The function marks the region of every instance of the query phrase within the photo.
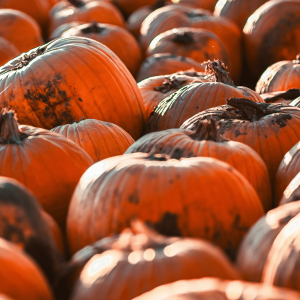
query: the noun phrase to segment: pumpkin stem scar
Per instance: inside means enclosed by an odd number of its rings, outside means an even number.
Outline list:
[[[16,115],[14,111],[7,108],[3,108],[1,111],[0,120],[0,144],[22,144],[22,140],[30,136],[26,134],[19,131],[18,124],[16,117]]]
[[[167,78],[166,77],[161,86],[152,88],[156,91],[158,91],[165,94],[166,93],[170,92],[172,90],[176,90],[181,88],[186,81],[187,80],[182,79],[178,79],[178,78],[171,76],[173,77]]]
[[[218,82],[230,85],[236,87],[233,82],[229,75],[230,74],[226,71],[226,67],[224,63],[220,60],[213,60],[215,61],[210,61],[204,62],[205,66],[205,71],[206,75],[214,75],[215,77],[215,82]]]
[[[151,6],[151,10],[153,11],[166,5],[167,5],[167,1],[165,0],[158,0],[154,3],[155,4]]]
[[[190,44],[195,43],[195,38],[194,40],[193,36],[191,32],[178,32],[172,40],[175,43],[183,45],[187,45]]]
[[[85,6],[85,5],[84,1],[80,0],[68,0],[69,3],[75,7],[79,7],[77,8],[81,7]]]
[[[85,27],[81,29],[81,32],[87,34],[91,33],[95,33],[99,34],[107,30],[106,29],[106,28],[99,26],[98,22],[94,20],[92,22]]]

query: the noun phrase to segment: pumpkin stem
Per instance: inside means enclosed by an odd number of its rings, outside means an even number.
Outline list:
[[[207,16],[207,14],[203,12],[201,12],[197,10],[193,10],[190,12],[186,13],[186,14],[190,19],[197,18],[202,18]]]
[[[85,6],[85,5],[84,1],[80,0],[68,0],[69,3],[73,6],[78,8],[81,7]]]
[[[178,32],[172,40],[175,43],[183,45],[187,45],[190,44],[195,43],[195,41],[191,32]]]
[[[158,91],[165,94],[166,93],[170,92],[172,90],[177,90],[181,88],[185,82],[187,81],[183,79],[179,79],[174,76],[169,77],[171,78],[165,78],[161,86],[156,87],[152,88],[156,91]]]
[[[218,123],[217,121],[210,118],[211,119],[201,121],[195,133],[191,134],[190,137],[195,140],[201,141],[206,140],[204,141],[224,142],[229,140],[221,135],[219,129]]]
[[[155,152],[153,153],[149,153],[149,156],[148,154],[147,159],[155,161],[167,161],[170,157],[168,155],[164,154],[155,154]]]
[[[90,24],[85,27],[81,29],[81,32],[87,34],[91,33],[95,33],[97,34],[101,33],[106,30],[106,28],[99,26],[99,25],[97,21],[92,21]]]
[[[210,61],[204,62],[205,66],[205,71],[206,75],[214,75],[215,77],[215,82],[218,82],[230,85],[235,86],[227,71],[226,72],[226,67],[224,63],[220,60],[213,60],[215,61]]]
[[[22,144],[22,140],[28,137],[28,135],[19,131],[18,124],[16,116],[16,113],[12,110],[7,109],[9,108],[4,108],[1,110],[0,121],[0,144]]]

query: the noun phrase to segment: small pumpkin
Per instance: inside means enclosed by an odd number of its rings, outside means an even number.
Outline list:
[[[12,59],[20,55],[21,53],[16,47],[16,46],[4,38],[0,37],[0,66],[4,65],[6,63]]]
[[[179,56],[183,56],[191,58],[198,62],[203,63],[204,61],[218,59],[222,60],[228,66],[228,55],[227,51],[225,47],[218,37],[213,33],[209,31],[204,29],[186,28],[176,28],[160,34],[153,39],[148,48],[146,54],[148,56],[161,53],[171,53]]]
[[[196,132],[180,129],[172,129],[151,133],[142,137],[129,147],[125,153],[132,153],[139,152],[155,154],[166,154],[171,156],[179,154],[182,157],[212,157],[218,159],[227,163],[240,172],[252,185],[257,192],[265,210],[268,211],[272,205],[271,188],[267,168],[261,157],[252,149],[248,146],[242,143],[231,141],[221,136],[215,121],[212,120],[200,122]]]
[[[266,103],[261,103],[250,101],[246,99],[232,98],[227,101],[228,105],[224,105],[206,110],[197,114],[182,124],[181,128],[188,129],[195,131],[198,127],[199,122],[208,118],[213,118],[218,121],[221,130],[221,134],[228,139],[241,142],[246,144],[256,151],[264,160],[268,168],[272,186],[274,188],[276,172],[286,152],[298,142],[300,138],[300,109],[289,105]]]
[[[161,75],[167,75],[181,71],[192,69],[196,71],[203,72],[205,71],[205,65],[201,64],[190,58],[179,56],[172,54],[156,54],[149,57],[142,63],[141,67],[137,76],[137,82],[141,81],[148,78]]]
[[[142,62],[142,55],[140,47],[138,43],[132,35],[125,29],[114,25],[106,24],[102,24],[95,22],[90,23],[77,26],[71,28],[63,33],[62,33],[61,37],[66,38],[74,36],[77,36],[90,38],[99,42],[106,46],[116,54],[125,65],[134,77],[136,75]]]
[[[67,23],[76,21],[86,23],[93,21],[93,20],[97,22],[116,25],[121,27],[125,27],[124,19],[121,14],[115,6],[110,3],[106,1],[95,1],[73,0],[67,0],[54,6],[50,12],[50,22],[49,33],[51,33],[57,28],[61,25]]]
[[[85,120],[82,120],[78,122],[57,127],[51,130],[51,131],[64,136],[74,142],[89,154],[93,161],[96,162],[113,156],[122,155],[134,141],[128,133],[118,126],[114,124],[97,120],[89,119]]]
[[[298,214],[300,213],[300,202],[294,202],[276,208],[267,212],[267,214],[257,221],[247,233],[242,242],[239,248],[237,256],[236,265],[245,280],[257,282],[261,282],[263,270],[265,265],[271,248],[277,236],[288,222]]]
[[[214,81],[208,82],[194,82],[180,89],[161,101],[154,109],[144,129],[144,133],[147,133],[174,128],[178,128],[188,119],[194,115],[209,108],[218,106],[226,103],[228,98],[235,97],[248,98],[255,102],[265,102],[257,93],[246,87],[238,86],[237,88],[233,83],[229,75],[225,70],[225,65],[219,60],[211,62],[207,62],[206,67],[206,75],[214,78]]]
[[[22,12],[14,9],[0,9],[0,37],[4,38],[13,44],[18,49],[20,53],[28,51],[43,44],[43,40],[41,36],[41,32],[38,24],[33,18]]]

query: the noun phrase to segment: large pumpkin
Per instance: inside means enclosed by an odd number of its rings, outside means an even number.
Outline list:
[[[0,118],[0,175],[13,178],[24,184],[27,188],[33,192],[45,210],[53,216],[63,228],[70,199],[75,187],[81,176],[92,163],[91,158],[78,145],[59,135],[46,130],[39,129],[34,127],[22,125],[18,127],[18,123],[14,118],[14,112],[2,110]]]
[[[76,26],[64,32],[61,37],[65,38],[74,36],[78,36],[90,38],[99,42],[106,46],[116,54],[125,65],[134,77],[136,75],[142,62],[142,55],[140,47],[138,43],[132,35],[125,29],[118,26],[107,24],[101,24],[96,22],[92,22],[92,23]]]
[[[155,108],[148,121],[143,132],[146,133],[174,128],[178,128],[188,119],[194,115],[209,108],[219,106],[227,103],[227,99],[234,97],[248,98],[255,102],[265,102],[257,93],[246,87],[240,86],[236,87],[225,70],[225,66],[221,61],[217,60],[217,61],[207,63],[206,72],[207,76],[211,76],[215,80],[210,82],[194,82],[180,89],[161,101]]]
[[[255,224],[248,232],[244,238],[239,249],[236,262],[236,265],[243,276],[245,280],[257,282],[261,282],[262,275],[269,253],[274,241],[286,224],[300,212],[300,201],[278,207],[270,211],[257,222]]]
[[[276,62],[286,60],[293,60],[299,52],[300,46],[299,36],[300,28],[300,2],[296,0],[285,0],[281,1],[277,0],[269,1],[256,10],[249,18],[243,30],[244,36],[246,56],[249,69],[253,74],[254,76],[259,77],[268,67]]]
[[[16,48],[16,46],[4,38],[0,37],[0,66],[4,65],[6,63],[12,59],[16,57],[22,53]]]
[[[122,155],[134,141],[130,135],[117,125],[111,123],[95,120],[89,119],[57,127],[51,130],[52,131],[64,136],[74,142],[87,152],[94,162],[96,162],[113,156]]]
[[[299,141],[300,137],[300,109],[287,105],[267,103],[257,103],[244,99],[233,98],[228,101],[229,105],[225,105],[209,109],[194,116],[184,123],[180,128],[196,130],[200,121],[212,117],[217,120],[221,128],[221,132],[223,136],[232,140],[241,142],[246,144],[255,150],[263,159],[268,167],[271,183],[274,184],[276,172],[280,163],[287,151]]]
[[[73,195],[68,214],[67,231],[69,246],[72,253],[87,245],[111,234],[120,232],[127,227],[131,219],[137,217],[148,224],[152,225],[158,232],[170,236],[185,236],[205,238],[222,247],[227,253],[233,257],[241,239],[250,227],[263,213],[263,209],[256,192],[246,179],[238,172],[227,164],[212,158],[169,159],[161,155],[151,155],[140,153],[133,153],[104,160],[90,167],[82,177]],[[87,232],[86,227],[91,223],[95,225]]]
[[[288,61],[288,60],[275,63],[266,69],[266,70],[261,76],[256,86],[256,90],[259,94],[266,93],[276,92],[281,91],[285,91],[289,89],[300,89],[300,55],[297,55],[296,60]]]
[[[18,119],[20,123],[50,129],[56,126],[77,121],[82,117],[111,122],[123,128],[134,138],[139,138],[144,122],[144,108],[140,93],[132,76],[117,56],[105,46],[100,43],[87,38],[77,37],[70,37],[56,40],[20,56],[0,68],[0,90],[4,92],[0,93],[0,107],[10,106],[18,112]]]
[[[37,266],[24,252],[11,243],[0,238],[0,293],[9,296],[16,300],[54,300],[54,298],[46,280]]]
[[[20,11],[12,9],[0,9],[0,37],[4,38],[13,44],[20,52],[20,53],[28,51],[43,44],[41,33],[39,26],[35,20],[26,14]]]
[[[227,163],[237,170],[250,182],[257,192],[266,212],[272,207],[271,189],[268,171],[264,162],[260,156],[252,149],[248,146],[242,143],[231,141],[221,136],[215,122],[211,121],[204,121],[200,123],[196,132],[180,129],[172,129],[151,133],[142,137],[127,149],[126,153],[132,153],[139,152],[155,154],[166,154],[171,156],[179,154],[182,157],[212,157],[218,159]]]

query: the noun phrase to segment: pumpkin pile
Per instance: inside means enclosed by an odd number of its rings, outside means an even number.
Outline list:
[[[1,0],[0,6],[0,300],[212,300],[300,300],[300,4],[298,0]]]

